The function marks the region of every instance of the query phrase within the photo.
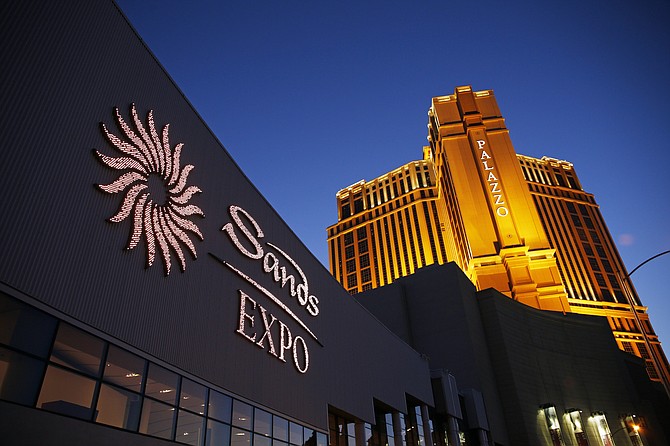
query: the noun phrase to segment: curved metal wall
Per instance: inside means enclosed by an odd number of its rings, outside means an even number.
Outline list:
[[[0,105],[0,140],[2,155],[0,162],[0,247],[2,251],[0,281],[38,301],[201,378],[265,406],[326,430],[328,403],[367,421],[373,421],[373,398],[405,411],[405,393],[432,404],[428,363],[384,327],[348,295],[297,238],[244,175],[139,38],[113,2],[84,0],[62,3],[19,1],[4,4],[0,16]],[[123,173],[105,166],[93,151],[120,157],[101,129],[101,121],[115,136],[123,135],[114,117],[114,106],[129,121],[132,102],[147,129],[147,111],[153,110],[158,133],[169,123],[170,147],[184,142],[179,166],[194,165],[187,182],[202,189],[187,201],[203,210],[205,217],[185,216],[199,227],[204,240],[187,231],[198,253],[194,260],[182,241],[187,269],[182,274],[175,249],[171,250],[172,271],[166,277],[157,239],[155,264],[147,269],[146,237],[132,250],[124,249],[131,235],[133,215],[117,224],[107,221],[121,206],[123,193],[105,194],[95,185],[111,183]],[[298,349],[298,368],[286,350],[286,363],[271,353],[267,338],[261,346],[247,339],[256,331],[258,340],[264,333],[261,306],[291,331],[293,338],[302,337],[309,352],[309,366],[305,372],[304,352]],[[263,270],[263,260],[270,265],[269,251],[297,278],[297,269],[275,246],[292,258],[309,281],[309,294],[318,297],[318,316],[312,316],[289,291]],[[229,206],[240,206],[255,220],[265,236],[256,238],[265,251],[261,259],[253,259],[236,246],[222,227],[233,220]],[[239,330],[241,291],[258,303],[256,309],[247,301],[250,319],[242,316],[244,337]],[[210,253],[234,266],[279,300],[275,303],[254,284],[215,259]],[[238,226],[232,228],[249,252],[255,247]],[[276,347],[282,326],[276,321],[270,325]],[[287,309],[304,322],[318,342],[290,316]],[[255,231],[250,219],[242,214],[242,222]]]

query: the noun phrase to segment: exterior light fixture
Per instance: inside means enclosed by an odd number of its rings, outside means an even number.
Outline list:
[[[586,432],[584,432],[584,427],[582,423],[581,416],[582,410],[574,408],[566,409],[566,415],[570,422],[577,445],[578,446],[588,446],[588,441],[586,436]]]
[[[596,427],[599,436],[602,442],[603,446],[614,446],[614,443],[612,439],[612,435],[604,412],[593,412],[591,417]]]
[[[621,420],[623,427],[626,431],[633,446],[643,446],[642,440],[640,436],[640,432],[642,420],[634,414],[625,414],[621,416]]]
[[[548,403],[540,406],[545,418],[550,435],[553,446],[563,446],[564,444],[561,435],[559,418],[556,411],[555,405]]]

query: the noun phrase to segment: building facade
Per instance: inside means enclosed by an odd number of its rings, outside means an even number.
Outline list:
[[[668,362],[650,322],[648,315],[627,275],[626,269],[593,196],[582,189],[572,163],[545,157],[540,159],[518,155],[519,162],[545,230],[556,253],[560,273],[568,295],[571,311],[576,313],[596,315],[607,318],[620,349],[644,359],[650,379],[668,381]]]
[[[411,435],[431,440],[430,421],[433,400],[428,361],[392,333],[349,296],[299,240],[246,177],[111,0],[81,1],[62,3],[15,1],[2,3],[0,109],[0,129],[3,159],[0,165],[0,250],[0,442],[4,445],[156,445],[315,446],[364,444],[382,418],[403,446]]]
[[[328,229],[328,241],[332,274],[353,294],[388,284],[399,278],[413,273],[418,269],[434,263],[441,264],[448,260],[438,210],[439,202],[434,170],[431,159],[411,162],[370,182],[361,181],[338,192],[338,224]]]
[[[668,429],[661,428],[670,415],[662,387],[647,379],[642,360],[619,350],[603,317],[538,310],[514,301],[493,289],[478,291],[454,262],[443,265],[433,265],[422,269],[389,285],[355,295],[356,299],[403,339],[428,357],[433,374],[434,388],[448,386],[450,381],[457,382],[467,415],[463,415],[436,393],[436,411],[444,415],[436,429],[449,437],[460,426],[467,444],[554,445],[558,446],[667,444]],[[636,430],[632,420],[643,420],[648,428]],[[654,401],[653,394],[665,399],[665,404]],[[448,370],[450,380],[441,374]]]
[[[507,446],[525,444],[553,445],[547,421],[538,424],[537,401],[553,403],[556,412],[565,404],[555,392],[531,397],[542,385],[524,386],[528,370],[508,370],[507,364],[552,348],[535,348],[528,339],[550,340],[538,327],[554,336],[575,322],[528,308],[490,289],[491,301],[513,305],[483,314],[476,289],[454,264],[446,265],[427,289],[423,268],[406,278],[405,293],[376,316],[349,295],[298,239],[248,179],[142,41],[113,0],[59,2],[25,1],[3,2],[0,32],[0,130],[3,158],[0,168],[0,249],[0,436],[3,445],[40,446],[136,445],[253,446]],[[575,407],[611,412],[605,418],[612,427],[602,438],[591,436],[592,445],[628,445],[619,411],[647,420],[639,437],[645,445],[662,443],[661,410],[634,372],[644,368],[633,363],[628,374],[621,372],[623,352],[602,348],[594,364],[579,350],[567,357],[565,376],[583,385],[588,398],[576,399]],[[493,358],[486,327],[503,332],[515,360]],[[410,175],[426,190],[436,183],[420,162]],[[582,323],[585,345],[604,339],[597,323]],[[518,406],[524,417],[507,420],[498,394]],[[599,373],[581,374],[581,365],[594,366]],[[603,387],[602,367],[613,368]],[[398,293],[394,284],[373,291]],[[614,405],[610,388],[623,389]],[[523,326],[538,336],[525,336]]]
[[[539,309],[597,315],[607,319],[621,349],[645,359],[651,379],[670,384],[670,367],[649,321],[648,315],[632,285],[593,196],[583,190],[571,163],[549,158],[537,159],[517,154],[492,90],[473,91],[471,87],[457,87],[452,95],[434,97],[428,113],[428,146],[424,148],[424,164],[435,175],[429,191],[433,212],[430,220],[413,222],[406,216],[400,237],[390,237],[376,222],[400,219],[395,208],[373,208],[368,201],[362,200],[356,212],[342,213],[352,189],[358,186],[364,196],[369,183],[362,182],[338,192],[338,223],[328,228],[331,272],[352,293],[390,283],[387,279],[364,281],[359,264],[361,254],[354,242],[358,233],[367,237],[366,247],[382,245],[381,239],[393,238],[398,252],[373,248],[364,264],[383,265],[398,274],[390,279],[414,273],[424,257],[407,269],[408,258],[415,258],[415,240],[424,240],[427,232],[443,246],[442,257],[426,257],[426,264],[454,261],[480,290],[494,288],[513,299]]]

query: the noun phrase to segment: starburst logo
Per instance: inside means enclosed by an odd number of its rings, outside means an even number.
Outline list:
[[[172,252],[176,255],[183,273],[187,267],[182,245],[188,248],[193,258],[197,258],[196,248],[191,240],[191,233],[203,240],[203,236],[198,227],[190,218],[197,215],[204,217],[203,211],[196,205],[188,204],[190,199],[202,190],[196,186],[186,187],[188,176],[194,166],[190,164],[180,168],[180,156],[184,144],[180,143],[171,148],[169,141],[169,123],[164,126],[159,136],[155,123],[152,110],[148,112],[146,126],[139,117],[135,105],[131,105],[132,127],[121,115],[118,108],[114,108],[115,119],[122,133],[120,137],[109,131],[104,123],[100,123],[103,132],[111,146],[123,156],[117,157],[108,156],[94,149],[99,160],[108,167],[120,172],[120,176],[112,183],[98,186],[103,191],[110,194],[124,193],[123,200],[116,214],[108,219],[113,223],[120,223],[132,216],[132,227],[126,249],[133,250],[144,237],[146,248],[146,267],[153,265],[157,252],[162,258],[166,276],[170,273]]]

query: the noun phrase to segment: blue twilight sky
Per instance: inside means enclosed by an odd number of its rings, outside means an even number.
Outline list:
[[[426,139],[427,110],[433,96],[452,94],[455,86],[472,85],[475,90],[493,89],[518,153],[538,157],[545,155],[573,162],[584,189],[594,194],[628,270],[655,254],[670,249],[670,179],[668,155],[670,144],[670,3],[665,0],[518,1],[352,0],[229,0],[225,1],[119,0],[119,5],[149,47],[246,174],[317,258],[327,267],[326,227],[337,221],[335,192],[362,179],[372,179],[421,156]],[[670,254],[647,264],[632,276],[639,295],[649,308],[653,324],[670,354],[670,296],[667,287],[670,270]]]

